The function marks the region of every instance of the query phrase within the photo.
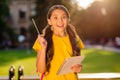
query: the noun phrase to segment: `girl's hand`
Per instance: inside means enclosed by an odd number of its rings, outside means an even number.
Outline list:
[[[47,42],[44,38],[43,36],[39,35],[38,36],[38,41],[40,44],[42,48],[46,49],[47,47]]]
[[[82,68],[82,65],[78,64],[74,65],[70,68],[76,73],[81,72]]]

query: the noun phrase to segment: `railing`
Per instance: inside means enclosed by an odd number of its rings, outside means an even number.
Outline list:
[[[81,73],[83,74],[78,74],[79,79],[82,80],[120,80],[120,73]]]
[[[81,80],[120,80],[120,73],[80,73],[79,75],[78,73],[78,78]],[[39,76],[22,76],[21,75],[20,80],[39,80]]]
[[[9,70],[9,76],[0,76],[0,80],[15,80],[15,66],[12,65]],[[20,77],[23,76],[23,66],[19,66],[18,71],[18,80],[20,80]],[[34,79],[33,78],[33,80],[34,80]]]
[[[78,78],[81,80],[120,80],[120,73],[80,73],[79,75],[78,73]],[[23,75],[23,66],[19,66],[18,71],[18,79],[16,80],[39,80],[39,76],[27,76]],[[15,67],[13,66],[11,66],[9,70],[9,76],[0,76],[0,80],[15,80]]]
[[[0,76],[0,80],[10,80],[9,77],[10,76]]]
[[[15,67],[13,66],[11,66],[9,70],[9,76],[0,76],[0,80],[14,80],[15,76]]]

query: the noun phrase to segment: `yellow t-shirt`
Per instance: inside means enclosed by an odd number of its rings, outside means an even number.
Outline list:
[[[63,75],[58,76],[57,73],[58,70],[60,66],[63,62],[65,59],[66,58],[71,57],[72,53],[72,47],[70,42],[69,37],[68,35],[64,37],[59,37],[55,35],[52,36],[52,37],[54,49],[54,54],[53,58],[51,62],[51,65],[49,74],[45,75],[43,79],[44,80],[77,80],[77,75],[73,73],[71,73]],[[41,48],[41,47],[38,42],[37,40],[36,40],[33,46],[33,49],[36,50],[40,50]],[[84,48],[84,46],[81,40],[79,39],[80,48],[82,48],[80,49]]]

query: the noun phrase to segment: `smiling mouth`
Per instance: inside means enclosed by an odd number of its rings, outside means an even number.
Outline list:
[[[59,27],[63,27],[63,25],[56,25]]]

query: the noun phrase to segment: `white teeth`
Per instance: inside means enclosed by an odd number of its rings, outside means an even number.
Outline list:
[[[57,27],[61,27],[63,26],[59,26]]]
[[[64,25],[58,25],[58,27],[62,27]]]

